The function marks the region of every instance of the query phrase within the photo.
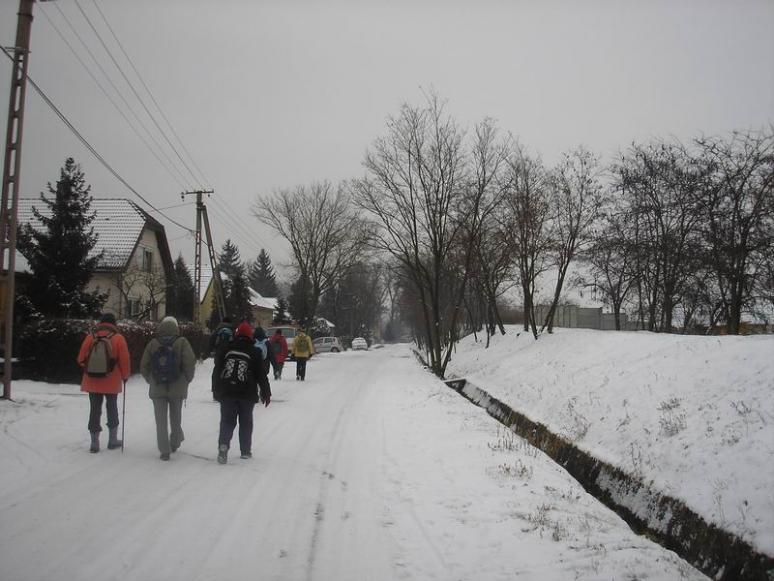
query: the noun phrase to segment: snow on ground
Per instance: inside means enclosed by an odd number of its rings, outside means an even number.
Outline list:
[[[505,336],[494,336],[490,348],[470,335],[461,342],[448,369],[448,376],[464,377],[535,421],[541,422],[594,455],[650,482],[658,489],[680,499],[706,519],[739,536],[769,555],[774,555],[774,347],[774,336],[724,337],[690,336],[555,328],[554,335],[543,334],[538,341],[514,325]]]
[[[253,460],[230,459],[226,466],[215,463],[219,411],[209,395],[210,360],[199,366],[183,415],[186,440],[170,462],[160,462],[156,448],[152,406],[141,378],[131,378],[126,399],[126,450],[88,453],[88,399],[74,386],[15,381],[12,402],[0,402],[0,579],[17,581],[168,580],[438,580],[697,580],[706,578],[670,552],[633,533],[619,517],[592,498],[558,466],[418,366],[406,345],[365,352],[319,355],[309,363],[307,382],[273,381],[274,399],[269,409],[256,409]]]

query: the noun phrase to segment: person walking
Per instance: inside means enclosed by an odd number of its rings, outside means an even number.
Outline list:
[[[233,343],[221,345],[215,356],[215,366],[216,384],[214,394],[220,405],[221,414],[217,462],[226,465],[232,437],[238,421],[239,427],[239,445],[242,459],[248,459],[252,457],[253,412],[255,404],[261,400],[267,408],[271,400],[271,390],[261,353],[254,343],[253,330],[248,322],[244,321],[238,325]]]
[[[89,393],[90,411],[88,427],[91,437],[90,452],[96,453],[100,450],[99,435],[102,430],[101,423],[102,404],[104,399],[107,413],[107,424],[109,431],[108,449],[120,448],[123,442],[118,437],[119,418],[117,401],[125,383],[130,375],[130,361],[129,350],[125,339],[117,328],[115,316],[111,313],[103,313],[98,324],[85,338],[81,345],[77,359],[79,365],[83,371],[81,391]]]
[[[314,353],[313,345],[309,336],[305,334],[303,330],[299,329],[298,333],[294,340],[292,350],[293,355],[296,361],[296,380],[305,381],[306,369],[306,365],[309,358],[311,358]]]
[[[186,338],[181,336],[178,322],[174,317],[168,316],[163,319],[158,327],[156,336],[147,345],[141,358],[141,372],[149,387],[149,396],[153,403],[156,427],[157,443],[161,461],[169,461],[171,453],[175,452],[184,440],[184,433],[182,427],[182,411],[183,401],[187,398],[188,386],[194,378],[196,359],[192,346]]]
[[[281,329],[278,328],[268,341],[273,355],[274,379],[280,381],[285,361],[288,355],[288,348],[287,341],[284,336]]]
[[[276,366],[274,355],[266,335],[265,331],[261,326],[257,326],[254,330],[253,336],[255,345],[260,351],[263,366],[265,374],[268,376],[270,369]]]
[[[230,344],[234,338],[234,330],[231,318],[226,315],[209,337],[207,352],[201,357],[204,361],[209,357],[215,357],[218,349],[224,344]],[[211,388],[213,395],[213,400],[216,400],[215,394],[217,379],[214,366],[211,377]]]
[[[214,357],[217,350],[221,343],[226,342],[228,343],[232,341],[234,336],[234,331],[232,319],[226,315],[211,334],[208,341],[208,347],[206,353],[202,354],[202,358],[204,361],[208,357]]]

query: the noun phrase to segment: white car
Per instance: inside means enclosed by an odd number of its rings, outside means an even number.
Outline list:
[[[353,351],[360,350],[368,350],[368,345],[365,339],[361,337],[357,337],[352,340],[351,346]]]
[[[336,353],[342,351],[342,345],[337,337],[318,337],[313,340],[314,349],[316,353],[323,353],[327,352]]]

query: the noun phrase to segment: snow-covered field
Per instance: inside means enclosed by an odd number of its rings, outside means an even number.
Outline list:
[[[88,453],[87,400],[74,386],[15,381],[12,402],[0,402],[0,579],[12,581],[253,580],[535,580],[644,580],[707,579],[671,553],[632,532],[622,520],[583,491],[563,470],[419,367],[406,345],[365,352],[320,355],[310,361],[307,382],[273,382],[274,400],[269,409],[257,409],[252,460],[231,459],[225,467],[215,462],[219,407],[210,401],[209,381],[211,361],[199,366],[183,416],[186,440],[170,462],[158,461],[152,407],[141,377],[131,378],[126,401],[126,450]],[[509,385],[524,375],[511,369],[511,379],[485,352],[470,349],[466,357],[487,359],[487,379]],[[511,356],[535,347],[509,336]],[[626,407],[634,417],[641,408],[634,399]],[[750,434],[758,425],[748,417]],[[759,462],[755,469],[770,470]]]
[[[593,455],[653,483],[655,488],[681,500],[706,519],[739,536],[764,553],[774,556],[774,336],[708,337],[566,329],[556,329],[554,335],[543,334],[538,341],[518,327],[509,327],[506,336],[493,336],[490,348],[468,336],[459,345],[446,375],[466,378],[518,411],[562,434]]]

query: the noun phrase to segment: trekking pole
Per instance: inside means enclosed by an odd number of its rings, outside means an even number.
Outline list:
[[[123,455],[124,450],[125,434],[125,418],[126,396],[126,382],[124,379],[123,386],[122,411],[122,419],[121,423],[122,431],[121,450]]]

